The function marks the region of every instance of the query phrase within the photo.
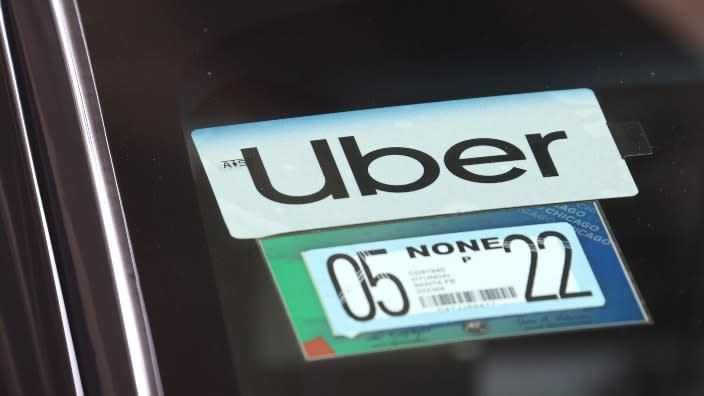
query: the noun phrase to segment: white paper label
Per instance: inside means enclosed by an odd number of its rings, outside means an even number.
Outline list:
[[[473,231],[318,249],[302,253],[334,334],[351,337],[368,332],[523,314],[604,306],[604,297],[573,228],[566,222]]]
[[[291,232],[399,219],[512,207],[609,198],[635,195],[637,189],[625,163],[618,152],[596,98],[590,90],[580,89],[393,107],[200,129],[193,131],[192,137],[230,234],[237,238],[257,238]]]

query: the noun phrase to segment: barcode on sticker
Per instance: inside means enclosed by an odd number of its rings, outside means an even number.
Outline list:
[[[472,303],[477,301],[474,291],[465,291],[463,292],[446,293],[427,296],[420,296],[419,298],[423,308],[444,306],[468,303]],[[503,299],[515,298],[518,296],[513,286],[499,288],[483,289],[478,291],[481,301],[493,301]]]
[[[464,303],[470,303],[476,301],[473,291],[463,291],[465,292],[446,293],[428,296],[421,296],[419,297],[422,307],[425,308],[459,304]]]
[[[481,297],[483,301],[490,301],[502,299],[515,298],[518,296],[513,286],[508,286],[510,287],[498,288],[484,289],[479,291]]]

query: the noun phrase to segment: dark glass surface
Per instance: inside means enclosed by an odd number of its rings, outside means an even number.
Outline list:
[[[327,1],[190,2],[93,0],[79,1],[151,326],[166,394],[320,395],[341,394],[553,395],[696,395],[704,393],[704,255],[704,157],[700,154],[704,146],[704,68],[695,42],[634,2],[448,2],[418,3]],[[609,122],[636,121],[642,124],[654,148],[654,155],[627,160],[641,193],[635,197],[601,202],[655,323],[650,326],[605,329],[410,350],[305,364],[266,267],[254,242],[230,239],[197,169],[192,171],[187,132],[194,127],[429,101],[580,87],[595,89]]]

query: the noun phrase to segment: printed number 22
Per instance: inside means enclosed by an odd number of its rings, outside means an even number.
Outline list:
[[[336,292],[345,311],[352,319],[359,321],[367,321],[373,319],[376,314],[376,304],[386,314],[392,316],[401,316],[405,314],[409,311],[409,301],[405,290],[399,279],[395,276],[389,273],[380,273],[374,276],[366,262],[366,256],[383,254],[387,253],[386,249],[375,250],[356,252],[362,269],[352,257],[346,254],[336,254],[329,257],[327,261],[327,266],[328,272]],[[339,259],[348,262],[354,270],[363,292],[368,303],[368,313],[365,315],[358,315],[353,312],[348,305],[335,271],[334,265]],[[385,279],[394,283],[398,289],[403,301],[402,308],[396,311],[391,310],[385,305],[383,301],[379,301],[375,304],[370,288],[376,286],[379,281]]]
[[[519,240],[525,243],[530,247],[531,253],[531,259],[525,295],[527,302],[545,300],[558,299],[557,295],[551,295],[533,296],[533,288],[537,269],[538,259],[538,249],[545,249],[544,242],[546,238],[551,237],[558,238],[563,244],[565,251],[564,261],[559,292],[560,298],[573,298],[593,295],[591,291],[574,292],[570,293],[566,291],[571,267],[572,250],[569,240],[561,233],[554,231],[545,231],[538,235],[537,242],[537,248],[531,239],[526,236],[518,234],[514,234],[507,236],[504,240],[504,249],[507,253],[511,251],[510,246],[513,241]]]

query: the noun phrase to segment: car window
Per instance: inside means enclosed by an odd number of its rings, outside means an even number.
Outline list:
[[[619,394],[700,394],[704,387],[701,377],[704,327],[702,285],[702,156],[704,119],[699,108],[704,98],[701,35],[677,5],[647,5],[666,2],[459,2],[315,1],[295,2],[265,1],[154,2],[79,1],[104,119],[166,394],[319,395],[426,394],[439,391],[451,395],[558,394],[588,395]],[[652,147],[652,154],[625,158],[638,192],[635,196],[599,200],[599,206],[652,323],[415,347],[310,362],[305,359],[265,243],[232,237],[192,139],[193,130],[307,116],[493,96],[589,88],[609,124],[638,122]],[[234,168],[242,157],[238,154],[220,159]],[[589,177],[581,181],[586,191],[598,190]],[[597,163],[604,150],[594,150]]]

